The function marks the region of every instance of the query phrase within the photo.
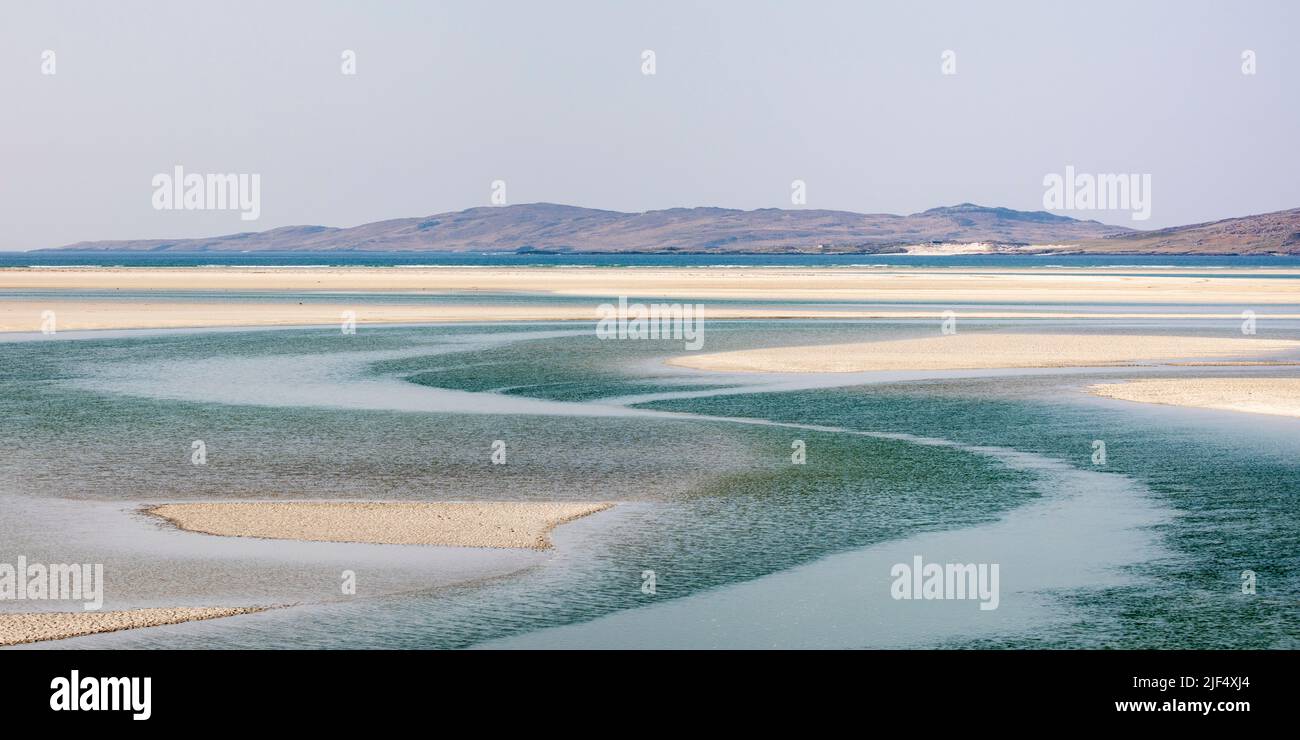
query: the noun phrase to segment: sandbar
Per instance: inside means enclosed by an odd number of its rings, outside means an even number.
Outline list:
[[[1267,304],[1300,304],[1300,280],[1289,279],[1297,274],[1287,270],[1221,271],[1210,277],[1165,269],[1133,268],[1142,274],[1117,274],[1116,270],[918,268],[794,267],[697,268],[589,267],[385,267],[305,268],[231,267],[129,268],[0,268],[0,290],[326,292],[494,293],[513,292],[581,296],[642,296],[711,299],[868,301],[1060,303],[1108,303],[1218,304],[1249,307]]]
[[[1281,416],[1300,417],[1300,378],[1176,378],[1172,379],[1152,379],[1090,386],[1089,391],[1097,395],[1115,399],[1144,403],[1192,407]]]
[[[994,333],[960,333],[922,338],[869,342],[768,348],[676,356],[667,360],[669,365],[710,371],[776,373],[833,373],[878,371],[1120,366],[1160,360],[1238,358],[1300,349],[1300,341],[1257,338],[1141,335]]]
[[[610,508],[612,503],[499,502],[341,502],[297,501],[293,502],[225,502],[164,504],[145,509],[150,514],[162,517],[181,529],[214,535],[327,542],[344,542],[407,545],[432,545],[464,547],[550,549],[549,533],[558,525]]]
[[[228,301],[86,300],[53,295],[48,299],[16,299],[0,297],[0,332],[33,333],[41,331],[46,310],[54,312],[56,331],[124,330],[129,329],[193,329],[223,327],[343,326],[345,311],[358,327],[373,325],[532,321],[596,322],[601,316],[596,299],[588,306],[533,304],[418,304],[349,302],[320,303]],[[705,303],[701,313],[705,320],[785,320],[790,319],[881,320],[927,319],[939,322],[942,313],[936,310],[900,309],[866,310],[820,307],[753,307]],[[1238,313],[1134,311],[1120,312],[1041,310],[962,310],[961,319],[1069,319],[1102,318],[1114,320],[1207,319],[1240,320]],[[1300,313],[1258,312],[1257,319],[1300,319]]]
[[[5,646],[60,639],[138,628],[158,626],[247,614],[264,611],[267,607],[169,607],[106,611],[12,613],[0,613],[0,646]]]

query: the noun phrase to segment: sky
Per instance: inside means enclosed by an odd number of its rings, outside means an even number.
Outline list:
[[[1131,209],[1055,211],[1138,228],[1153,228],[1300,207],[1300,43],[1300,2],[754,2],[514,2],[76,2],[5,0],[0,36],[0,251],[52,247],[84,240],[199,237],[301,224],[344,226],[490,205],[494,181],[503,181],[507,203],[550,202],[625,211],[697,206],[812,208],[904,214],[964,202],[1040,211],[1046,175],[1065,172],[1150,175],[1150,219],[1134,222]],[[244,221],[237,210],[155,209],[154,177],[178,166],[191,173],[255,173],[260,182],[258,219]],[[806,203],[791,203],[794,180],[805,182]],[[355,53],[355,74],[343,74],[343,51]],[[654,74],[644,74],[645,50],[654,51]],[[1245,51],[1253,52],[1254,74],[1243,73]]]

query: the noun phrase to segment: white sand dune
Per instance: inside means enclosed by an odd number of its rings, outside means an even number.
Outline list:
[[[1182,378],[1139,380],[1121,383],[1092,385],[1089,389],[1094,394],[1115,399],[1145,403],[1183,406],[1292,417],[1300,417],[1300,378]]]
[[[923,338],[872,342],[769,348],[677,356],[667,360],[670,365],[711,371],[785,373],[831,373],[894,370],[940,370],[1063,367],[1116,366],[1161,360],[1188,359],[1205,360],[1248,357],[1300,349],[1300,341],[1234,337],[1190,337],[1147,335],[963,333]]]
[[[504,548],[550,549],[549,532],[559,525],[612,507],[610,503],[492,502],[303,502],[248,502],[167,504],[145,510],[167,520],[182,529],[216,535],[329,542]]]

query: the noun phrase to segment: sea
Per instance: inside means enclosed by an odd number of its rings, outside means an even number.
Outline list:
[[[1300,439],[1294,419],[1129,403],[1092,396],[1087,385],[1135,377],[1294,375],[1290,367],[1159,367],[770,376],[700,372],[664,364],[685,350],[674,340],[606,341],[581,322],[371,327],[343,336],[337,327],[97,332],[0,337],[0,561],[104,563],[107,607],[261,605],[275,608],[253,615],[42,643],[43,648],[910,648],[1300,648]],[[307,500],[612,501],[615,508],[559,527],[548,551],[504,551],[226,538],[176,531],[139,511],[152,502]],[[628,256],[9,254],[0,265],[258,265],[905,266],[1187,268],[1192,275],[1231,267],[1294,267],[1293,258],[1164,257]],[[707,323],[706,351],[931,336],[935,321],[736,320]],[[1000,602],[895,599],[897,565],[925,562],[998,565]],[[1239,321],[1104,318],[963,320],[961,330],[1225,336]],[[1300,320],[1275,319],[1264,326],[1269,337],[1300,340]],[[506,465],[491,460],[496,441],[504,442]],[[192,462],[197,440],[207,450],[204,465]],[[1113,313],[1152,308],[1114,304]],[[351,572],[355,594],[339,588]]]

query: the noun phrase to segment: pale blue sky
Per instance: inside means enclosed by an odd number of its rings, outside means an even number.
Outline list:
[[[506,180],[510,203],[542,201],[633,211],[679,206],[788,207],[791,179],[808,182],[808,207],[904,213],[965,201],[1035,210],[1041,208],[1044,175],[1073,164],[1080,172],[1150,173],[1153,181],[1151,220],[1135,225],[1122,213],[1070,213],[1133,226],[1158,227],[1300,206],[1300,47],[1294,41],[1300,10],[1295,2],[519,2],[496,0],[487,3],[263,2],[8,2],[0,31],[0,249],[28,249],[91,239],[191,237],[309,223],[342,226],[488,204],[492,180]],[[235,211],[154,211],[150,179],[178,163],[193,171],[261,174],[261,219],[245,223]],[[357,76],[339,74],[343,49],[358,53]],[[657,52],[657,75],[641,75],[641,50]],[[1241,74],[1241,51],[1256,51],[1258,74]],[[956,51],[957,75],[940,74],[940,54]],[[57,74],[40,74],[44,49],[57,52]]]

